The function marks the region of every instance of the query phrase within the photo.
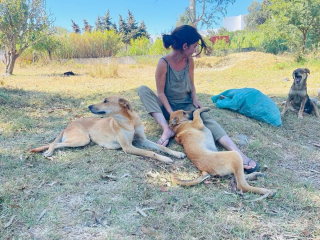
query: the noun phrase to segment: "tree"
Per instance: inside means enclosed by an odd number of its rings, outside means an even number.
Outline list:
[[[55,35],[51,35],[47,36],[42,40],[37,43],[33,46],[34,50],[41,51],[46,51],[48,54],[50,60],[52,60],[52,55],[53,51],[57,49],[61,44],[61,42],[57,39]]]
[[[13,71],[17,58],[21,55],[24,50],[33,45],[52,33],[53,31],[50,27],[53,21],[49,20],[49,17],[46,13],[45,8],[45,4],[43,0],[5,0],[0,3],[0,39],[5,51],[5,62],[6,66],[5,73],[11,75]]]
[[[97,20],[95,23],[95,30],[98,31],[103,31],[103,25],[102,20],[100,16],[99,17],[98,15]]]
[[[178,27],[182,25],[192,25],[192,24],[189,17],[188,12],[188,10],[185,10],[181,15],[180,13],[178,19],[176,23],[176,27]]]
[[[119,15],[119,24],[118,32],[121,36],[122,42],[124,42],[126,44],[130,44],[130,40],[132,39],[136,39],[140,37],[144,37],[149,38],[149,35],[146,30],[146,26],[144,22],[145,21],[142,21],[140,26],[138,26],[138,24],[135,19],[132,13],[128,10],[128,13],[127,22],[123,19],[121,15]]]
[[[116,23],[112,23],[112,26],[111,26],[114,31],[114,32],[118,33],[118,31]]]
[[[145,21],[141,21],[141,23],[139,27],[138,28],[136,38],[143,37],[148,38],[148,40],[150,36],[149,35],[147,32],[145,23],[143,22]]]
[[[190,4],[189,8],[186,9],[186,12],[190,21],[192,26],[196,28],[200,22],[203,24],[207,25],[207,27],[210,27],[214,22],[215,24],[217,19],[221,19],[215,14],[219,13],[223,15],[223,17],[226,13],[226,9],[229,3],[233,4],[236,0],[190,0]],[[196,10],[197,4],[198,2],[198,5],[203,7],[202,8],[199,15]]]
[[[113,28],[110,16],[110,14],[109,10],[108,10],[105,15],[105,16],[101,18],[102,28],[104,30],[111,30]]]
[[[72,24],[73,32],[76,33],[80,34],[81,32],[79,25],[77,25],[71,18]]]
[[[133,15],[130,11],[131,10],[128,10],[127,25],[128,30],[127,37],[129,40],[132,39],[136,39],[137,37],[138,28],[138,24],[135,19]]]
[[[119,15],[119,20],[118,27],[119,25],[118,31],[120,34],[123,42],[127,44],[130,42],[130,38],[128,38],[128,33],[129,31],[127,23],[124,21],[121,15]]]
[[[267,0],[263,0],[261,3],[256,0],[254,0],[248,8],[249,15],[248,13],[245,17],[246,27],[246,29],[251,30],[257,30],[258,26],[259,26],[264,23],[265,23],[269,16],[269,12],[267,9],[267,8],[269,5],[269,1]]]
[[[218,29],[216,34],[220,36],[227,35],[229,34],[229,32],[227,28],[223,27],[222,27]]]
[[[270,17],[267,21],[263,26],[264,29],[269,32],[274,31],[275,28],[284,39],[297,51],[301,50],[304,54],[308,38],[310,33],[313,33],[315,29],[319,29],[319,24],[320,0],[294,0],[296,1],[288,0],[269,0],[271,5],[267,8],[270,12]]]
[[[92,30],[92,26],[90,25],[89,24],[86,19],[82,20],[84,21],[84,29],[83,27],[84,32],[91,32]]]

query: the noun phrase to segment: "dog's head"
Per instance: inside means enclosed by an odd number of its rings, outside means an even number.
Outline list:
[[[169,126],[173,131],[176,131],[178,126],[182,123],[193,119],[193,112],[195,111],[191,111],[177,110],[170,115]]]
[[[105,98],[103,102],[92,105],[88,107],[91,112],[95,114],[105,114],[111,116],[109,115],[120,114],[124,114],[132,111],[132,108],[130,103],[126,99],[116,96],[113,96]]]
[[[292,75],[294,80],[294,84],[300,85],[301,84],[305,84],[305,83],[307,79],[309,73],[310,75],[310,70],[307,68],[299,68],[295,70],[294,70]]]

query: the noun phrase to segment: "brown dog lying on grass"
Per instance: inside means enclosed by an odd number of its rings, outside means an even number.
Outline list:
[[[126,153],[148,157],[164,162],[169,163],[173,162],[169,157],[163,156],[153,152],[135,147],[132,144],[133,142],[138,145],[160,151],[164,152],[177,158],[184,158],[186,154],[175,151],[147,140],[144,131],[143,125],[139,116],[133,109],[128,101],[122,98],[115,96],[105,98],[103,102],[89,106],[90,111],[95,114],[102,114],[108,116],[107,118],[84,118],[78,119],[69,124],[66,129],[62,131],[59,135],[51,144],[42,146],[31,150],[30,152],[40,152],[48,149],[43,155],[47,157],[52,155],[55,149],[66,147],[78,147],[88,145],[92,141],[105,148],[110,149],[117,149],[122,148]]]
[[[193,180],[180,180],[173,174],[173,181],[181,185],[189,186],[198,184],[211,175],[222,176],[228,175],[233,173],[236,179],[238,189],[244,192],[251,192],[265,195],[266,196],[272,195],[272,191],[264,188],[253,187],[248,184],[245,178],[242,159],[239,153],[235,151],[231,151],[217,152],[214,140],[212,134],[208,128],[204,125],[200,115],[201,112],[205,112],[211,110],[208,108],[202,108],[194,111],[187,111],[179,110],[172,113],[170,117],[169,125],[176,134],[174,139],[177,143],[182,145],[188,157],[201,172],[202,170],[202,176]],[[261,173],[255,172],[247,175],[247,179],[253,180],[258,176],[264,175]]]
[[[320,118],[319,111],[316,103],[314,100],[310,99],[307,93],[307,78],[309,73],[310,75],[310,70],[307,68],[297,68],[299,69],[294,70],[292,75],[294,80],[294,81],[290,89],[288,97],[286,101],[284,109],[281,114],[282,115],[286,114],[285,113],[289,108],[294,111],[299,111],[298,114],[298,118],[302,119],[303,118],[302,113],[303,115],[303,112],[310,114],[314,112],[317,117]]]

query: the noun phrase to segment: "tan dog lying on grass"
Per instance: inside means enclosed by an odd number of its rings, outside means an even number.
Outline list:
[[[242,159],[239,153],[235,151],[231,151],[217,152],[214,140],[211,131],[204,125],[200,115],[201,112],[205,112],[211,110],[208,108],[202,108],[194,111],[195,112],[179,110],[172,113],[170,117],[169,125],[176,134],[175,137],[175,141],[183,146],[187,156],[202,173],[202,176],[193,180],[179,180],[173,173],[173,181],[181,185],[189,186],[198,184],[211,175],[220,176],[228,175],[234,173],[236,180],[238,189],[244,192],[251,192],[261,194],[268,196],[272,194],[272,191],[264,188],[253,187],[248,184],[245,178]],[[256,179],[256,177],[263,174],[256,172],[247,175],[247,179],[251,180]]]
[[[126,153],[148,157],[167,163],[172,163],[173,161],[168,157],[160,155],[151,151],[138,148],[132,145],[133,142],[138,145],[160,151],[164,152],[177,158],[184,158],[186,154],[175,151],[147,140],[144,131],[143,125],[139,116],[133,109],[128,101],[122,98],[115,96],[105,98],[103,102],[89,106],[90,111],[95,114],[99,114],[109,116],[106,118],[84,118],[78,119],[69,124],[66,129],[62,131],[59,135],[51,144],[32,149],[30,152],[40,152],[47,149],[43,156],[51,156],[55,149],[66,147],[78,147],[87,145],[92,141],[105,148],[110,149],[117,149],[122,148]]]
[[[310,70],[307,68],[299,68],[295,70],[294,70],[292,75],[294,80],[294,81],[290,89],[288,97],[286,101],[284,109],[280,115],[284,115],[287,110],[290,109],[297,112],[298,110],[298,118],[302,119],[303,117],[303,112],[310,114],[314,112],[317,117],[320,118],[319,111],[315,100],[314,99],[310,99],[307,93],[307,78],[309,73],[310,75]]]

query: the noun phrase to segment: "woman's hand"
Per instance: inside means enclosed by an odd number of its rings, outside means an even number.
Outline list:
[[[194,101],[193,99],[193,104],[196,108],[200,108],[204,106],[196,99]]]

